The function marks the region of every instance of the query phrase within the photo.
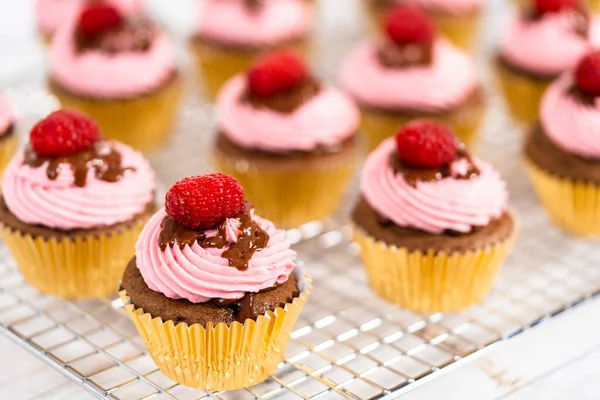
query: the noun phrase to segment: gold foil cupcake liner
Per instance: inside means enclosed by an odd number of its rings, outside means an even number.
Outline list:
[[[6,137],[0,138],[0,178],[12,158],[16,152],[17,148],[18,148],[19,140],[16,130]]]
[[[51,92],[57,97],[63,108],[77,109],[89,115],[97,121],[100,126],[104,136],[127,144],[138,150],[145,152],[151,151],[166,140],[173,128],[183,93],[183,83],[180,76],[175,76],[162,87],[153,92],[129,99],[100,99],[78,96],[62,89],[55,83],[50,83]]]
[[[505,97],[508,110],[514,119],[525,125],[525,131],[529,131],[529,127],[538,119],[539,111],[539,105],[546,89],[552,80],[539,79],[523,74],[519,74],[496,61],[496,74]]]
[[[368,147],[370,151],[374,150],[382,141],[396,134],[401,126],[412,120],[426,118],[448,126],[464,143],[468,149],[473,150],[477,144],[479,131],[483,120],[485,107],[482,105],[476,110],[462,110],[439,116],[431,115],[426,116],[420,115],[409,116],[383,111],[367,109],[362,109],[361,130],[366,136]]]
[[[232,77],[247,70],[256,59],[264,53],[274,49],[250,50],[237,50],[214,44],[203,42],[197,39],[192,39],[190,46],[194,57],[199,78],[203,85],[204,91],[207,96],[210,100],[214,100],[217,96],[222,86]],[[308,59],[310,55],[309,43],[307,39],[302,39],[292,43],[284,44],[280,47],[290,48],[301,54],[303,58]]]
[[[110,233],[97,233],[91,232],[86,236],[71,238],[56,238],[44,239],[13,229],[0,223],[0,235],[8,247],[26,281],[44,293],[66,298],[90,298],[103,296],[117,291],[127,264],[134,254],[136,240],[146,221],[147,217],[137,217],[130,226]]]
[[[241,184],[245,191],[246,198],[250,200],[254,206],[258,215],[272,221],[275,225],[285,228],[293,228],[312,221],[321,220],[333,214],[338,208],[345,194],[356,167],[355,152],[350,156],[340,162],[330,162],[326,160],[317,168],[298,169],[287,171],[271,164],[265,165],[253,164],[249,161],[234,160],[220,154],[214,154],[215,164],[219,170],[235,177]]]
[[[255,320],[247,320],[243,323],[234,322],[229,326],[221,322],[214,327],[211,322],[205,327],[199,324],[189,325],[183,322],[176,324],[171,320],[162,321],[160,317],[150,315],[134,305],[124,290],[119,293],[128,313],[144,341],[149,353],[163,374],[176,382],[191,387],[210,391],[233,390],[257,384],[268,378],[274,371],[282,360],[291,333],[301,311],[312,289],[312,281],[307,272],[297,267],[294,272],[298,276],[300,295],[282,308],[267,312]]]
[[[426,313],[458,311],[479,302],[489,293],[501,265],[512,247],[516,234],[516,228],[508,238],[498,243],[472,251],[451,253],[428,251],[429,252],[413,251],[389,245],[372,237],[357,226],[353,226],[354,238],[361,248],[361,254],[371,287],[383,298],[410,310]]]
[[[538,197],[554,223],[570,233],[581,236],[600,236],[600,185],[593,183],[561,178],[544,171],[527,159],[525,165],[534,189]]]

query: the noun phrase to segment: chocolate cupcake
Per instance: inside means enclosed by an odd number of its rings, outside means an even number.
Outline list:
[[[144,14],[123,15],[114,7],[101,3],[93,3],[82,10],[78,18],[60,29],[53,39],[50,49],[50,61],[49,84],[51,90],[65,108],[71,108],[80,110],[96,119],[107,137],[121,141],[143,151],[153,150],[167,137],[173,126],[182,92],[182,82],[175,65],[171,46],[165,34]]]
[[[244,200],[244,191],[236,180],[222,172],[186,178],[176,183],[166,195],[166,207],[155,214],[143,230],[136,245],[136,256],[128,266],[123,278],[121,296],[152,357],[161,371],[171,379],[184,385],[212,391],[237,389],[259,383],[272,373],[283,356],[288,339],[300,311],[310,291],[310,278],[295,265],[296,254],[285,239],[285,232],[277,229],[271,222],[256,215],[251,205]]]
[[[600,52],[596,51],[587,55],[580,61],[575,70],[566,72],[549,87],[542,100],[540,108],[540,121],[527,140],[525,148],[526,165],[535,190],[550,216],[557,225],[577,235],[594,236],[600,235]]]
[[[393,136],[398,127],[413,119],[428,118],[450,126],[453,130],[469,147],[474,146],[485,108],[483,91],[477,81],[475,67],[467,54],[436,34],[430,19],[424,11],[416,7],[401,6],[389,12],[384,23],[385,33],[383,38],[361,45],[344,61],[341,73],[341,80],[344,87],[359,105],[362,111],[361,131],[365,133],[372,150],[385,138]]]
[[[325,218],[336,210],[344,194],[355,167],[357,152],[356,136],[359,120],[359,113],[352,101],[339,91],[314,77],[300,58],[289,50],[271,54],[260,60],[246,73],[236,76],[225,85],[218,100],[217,107],[219,130],[213,152],[218,169],[234,176],[241,182],[259,213],[279,225],[287,228],[296,227],[304,223]]]
[[[32,128],[29,145],[12,159],[3,176],[3,190],[0,205],[0,233],[26,280],[42,292],[69,298],[87,298],[105,295],[118,289],[118,283],[132,254],[135,241],[145,222],[153,211],[154,173],[142,155],[124,144],[101,139],[97,124],[88,117],[73,111],[61,110],[51,114]]]
[[[355,239],[360,246],[363,260],[373,289],[384,298],[414,311],[426,312],[457,311],[480,301],[489,291],[502,262],[510,249],[515,235],[514,221],[507,210],[507,190],[498,173],[488,164],[471,156],[446,127],[425,120],[407,123],[394,138],[386,139],[367,159],[361,177],[361,196],[352,214]]]
[[[16,119],[14,111],[10,103],[6,97],[0,95],[0,176],[2,175],[7,165],[13,156],[18,146],[18,138],[16,132]]]
[[[529,125],[534,123],[538,116],[540,100],[548,85],[562,73],[572,68],[577,59],[590,50],[593,44],[598,43],[599,36],[598,25],[580,0],[562,0],[558,1],[536,0],[529,0],[527,6],[512,21],[501,44],[496,61],[496,71],[507,101],[507,105],[515,120]]]
[[[292,48],[299,53],[308,56],[313,0],[206,0],[202,4],[195,35],[191,40],[191,49],[195,58],[198,71],[206,93],[211,98],[215,98],[226,81],[249,68],[252,62],[260,55],[278,48]]]

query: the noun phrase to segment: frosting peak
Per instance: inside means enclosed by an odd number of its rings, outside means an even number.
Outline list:
[[[436,111],[449,109],[464,102],[477,86],[476,74],[474,66],[468,55],[445,40],[441,39],[433,43],[431,63],[423,65],[409,66],[405,68],[390,68],[380,63],[377,51],[378,47],[368,43],[360,46],[345,60],[341,75],[342,84],[359,103],[369,106],[387,109],[401,109],[423,111]]]
[[[220,247],[205,247],[197,240],[183,246],[168,246],[162,249],[160,245],[161,223],[166,218],[166,212],[162,208],[150,220],[141,233],[136,246],[137,265],[146,283],[151,289],[162,293],[169,298],[177,299],[184,298],[195,303],[207,302],[212,299],[240,299],[247,293],[255,293],[285,282],[293,270],[296,253],[290,249],[290,244],[285,239],[285,232],[277,229],[271,222],[257,216],[251,211],[248,216],[254,224],[269,236],[263,248],[254,252],[248,262],[248,267],[244,269],[232,268],[225,253],[244,237],[238,231],[239,224],[244,225],[244,221],[235,221],[239,218],[231,218],[223,223],[227,234],[227,243]],[[208,231],[203,234],[207,236],[217,233]]]
[[[596,97],[591,104],[587,103],[576,97],[572,90],[574,86],[572,72],[566,72],[547,89],[542,100],[540,108],[540,116],[542,127],[549,138],[559,146],[565,150],[586,158],[600,158],[600,98]]]
[[[390,162],[390,158],[395,152],[394,138],[388,138],[367,159],[361,178],[361,192],[371,207],[384,218],[402,227],[419,229],[434,234],[440,234],[447,230],[464,233],[470,232],[474,227],[487,225],[494,219],[498,218],[506,211],[508,196],[506,186],[496,171],[488,164],[474,157],[472,161],[477,173],[470,171],[470,162],[461,156],[450,165],[451,175],[430,181],[409,182],[402,173],[396,173]]]
[[[252,103],[243,100],[247,87],[245,75],[238,75],[230,80],[222,89],[217,102],[217,111],[222,131],[233,141],[243,147],[275,152],[302,151],[310,151],[322,147],[333,147],[355,134],[359,121],[359,111],[348,97],[331,86],[321,87],[319,91],[290,113],[284,113],[263,107],[255,107]]]

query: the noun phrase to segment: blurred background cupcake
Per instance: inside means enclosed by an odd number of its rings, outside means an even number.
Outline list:
[[[426,9],[433,19],[440,32],[457,45],[465,49],[470,50],[473,48],[482,14],[482,7],[485,0],[364,0],[366,4],[369,14],[372,28],[377,31],[381,25],[387,12],[400,4],[410,4],[419,5]]]
[[[482,300],[489,291],[500,266],[511,247],[515,233],[514,221],[507,210],[508,191],[498,172],[490,165],[472,156],[456,140],[448,128],[426,120],[408,122],[395,137],[387,138],[368,158],[363,169],[360,184],[361,196],[352,213],[355,240],[361,246],[361,255],[372,287],[381,296],[405,308],[420,312],[457,311]]]
[[[544,95],[540,108],[540,122],[529,136],[525,148],[526,165],[535,190],[542,203],[555,223],[564,229],[578,235],[600,236],[600,52],[596,51],[588,55],[580,61],[575,70],[566,72],[550,86]]]
[[[116,290],[125,267],[133,254],[135,241],[145,222],[154,210],[154,173],[149,164],[140,153],[121,143],[102,139],[96,123],[87,116],[71,110],[58,110],[37,123],[30,132],[30,142],[24,150],[18,152],[9,164],[3,176],[0,206],[0,233],[26,280],[42,292],[69,298],[87,298],[105,295]]]
[[[110,4],[119,9],[121,13],[126,14],[140,12],[143,6],[141,0],[37,0],[35,8],[36,18],[39,33],[46,42],[50,41],[52,36],[60,27],[68,24],[77,17],[86,4],[95,2],[97,3],[101,1]]]
[[[17,130],[16,123],[16,117],[12,106],[8,99],[0,94],[0,177],[17,149],[19,140],[16,131]]]
[[[367,136],[370,149],[374,148],[383,140],[394,135],[398,127],[415,118],[430,118],[450,126],[457,135],[470,147],[474,146],[485,109],[483,91],[478,82],[474,65],[467,53],[437,35],[429,16],[418,6],[400,6],[388,12],[383,26],[385,31],[383,37],[358,47],[344,60],[341,75],[342,85],[359,105],[362,111],[362,130]]]
[[[152,150],[170,133],[176,116],[182,90],[181,77],[175,65],[171,46],[165,34],[143,14],[124,16],[113,6],[101,3],[94,3],[85,7],[73,22],[59,29],[51,42],[49,82],[50,89],[64,107],[78,109],[92,116],[99,124],[107,137],[116,139],[144,151]]]
[[[496,63],[497,74],[507,101],[508,108],[515,119],[524,124],[530,124],[537,119],[539,103],[544,91],[550,83],[562,73],[572,67],[578,58],[591,48],[592,43],[598,43],[599,36],[598,21],[591,16],[581,0],[530,0],[528,7],[520,11],[511,22],[501,43]]]
[[[265,52],[281,47],[292,48],[304,57],[308,56],[309,42],[312,14],[312,0],[204,0],[202,4],[195,34],[191,41],[191,46],[205,91],[210,98],[214,98],[223,84],[231,77],[247,69],[255,58]]]
[[[217,104],[219,130],[214,147],[214,156],[217,167],[240,181],[257,210],[263,216],[286,228],[295,227],[314,220],[319,220],[333,213],[339,205],[354,171],[357,154],[356,134],[359,122],[359,112],[351,100],[338,90],[314,77],[297,54],[287,50],[273,53],[260,60],[246,73],[235,76],[222,89]]]

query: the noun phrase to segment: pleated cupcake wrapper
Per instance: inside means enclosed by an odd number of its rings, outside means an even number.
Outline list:
[[[214,327],[211,322],[205,327],[199,324],[189,325],[183,322],[176,324],[171,320],[163,321],[158,317],[145,313],[143,309],[134,306],[124,290],[119,293],[128,313],[144,341],[148,351],[161,371],[169,378],[181,384],[191,387],[210,391],[233,390],[257,384],[268,378],[274,371],[282,360],[291,333],[301,311],[312,289],[312,282],[308,273],[297,266],[294,272],[298,278],[300,295],[282,308],[267,312],[255,320],[247,320],[242,324],[235,321],[229,326],[221,322]]]
[[[443,35],[456,45],[468,51],[474,50],[474,44],[479,30],[479,26],[481,19],[481,12],[477,12],[466,15],[461,14],[459,15],[442,14],[432,13],[431,15],[438,30]],[[377,9],[381,8],[371,4],[378,1],[372,0],[363,0],[367,11],[366,15],[368,15],[370,31],[374,34],[379,34],[382,30],[382,23],[385,13]]]
[[[478,135],[484,114],[484,106],[482,105],[479,109],[468,112],[461,110],[448,114],[437,116],[434,115],[425,117],[419,115],[411,116],[407,116],[367,109],[362,109],[361,130],[366,136],[369,149],[373,150],[385,139],[396,134],[399,128],[403,125],[412,120],[425,118],[433,120],[443,124],[449,126],[453,131],[465,144],[471,151],[477,143]]]
[[[600,11],[600,0],[587,0],[587,2],[589,5],[591,10],[595,13],[599,13]]]
[[[369,279],[371,287],[383,298],[404,308],[423,313],[450,312],[461,310],[482,300],[490,291],[499,268],[511,249],[516,235],[516,230],[506,239],[496,244],[472,251],[451,253],[428,251],[429,252],[413,251],[389,245],[372,237],[357,226],[353,226],[354,238],[361,248],[361,254]]]
[[[255,60],[268,50],[236,50],[195,40],[191,40],[191,50],[195,60],[198,75],[203,85],[205,93],[209,99],[215,99],[224,83],[232,77],[247,70]],[[310,49],[308,38],[282,47],[291,48],[300,54],[306,59],[310,59]]]
[[[18,147],[19,140],[17,132],[13,132],[9,137],[4,138],[0,138],[0,176],[1,176],[15,153]]]
[[[134,148],[146,152],[151,151],[166,140],[173,128],[183,93],[183,86],[182,79],[178,76],[154,92],[129,99],[98,99],[81,97],[63,90],[53,83],[50,86],[52,92],[58,99],[63,107],[80,110],[94,118],[100,126],[104,136],[128,144]]]
[[[136,239],[148,218],[138,217],[131,226],[111,233],[92,233],[84,237],[58,239],[54,238],[48,239],[33,236],[0,224],[0,234],[13,256],[22,274],[29,283],[44,293],[66,298],[89,298],[103,296],[117,291],[126,266],[134,254]]]
[[[550,82],[542,79],[535,79],[524,74],[520,74],[513,71],[502,65],[497,62],[495,67],[497,76],[506,100],[507,106],[512,116],[519,122],[526,125],[525,132],[538,119],[539,111],[539,105],[544,93]]]
[[[340,205],[356,166],[354,157],[350,157],[340,162],[324,162],[322,168],[290,171],[282,171],[273,166],[240,163],[219,154],[215,154],[215,163],[220,170],[235,177],[245,189],[246,198],[250,200],[254,206],[258,215],[272,221],[278,226],[284,228],[293,228],[309,222],[322,219],[334,213]]]
[[[596,184],[557,177],[543,170],[530,161],[526,159],[525,166],[534,189],[538,197],[551,218],[558,226],[573,234],[583,236],[600,236],[600,185]]]

